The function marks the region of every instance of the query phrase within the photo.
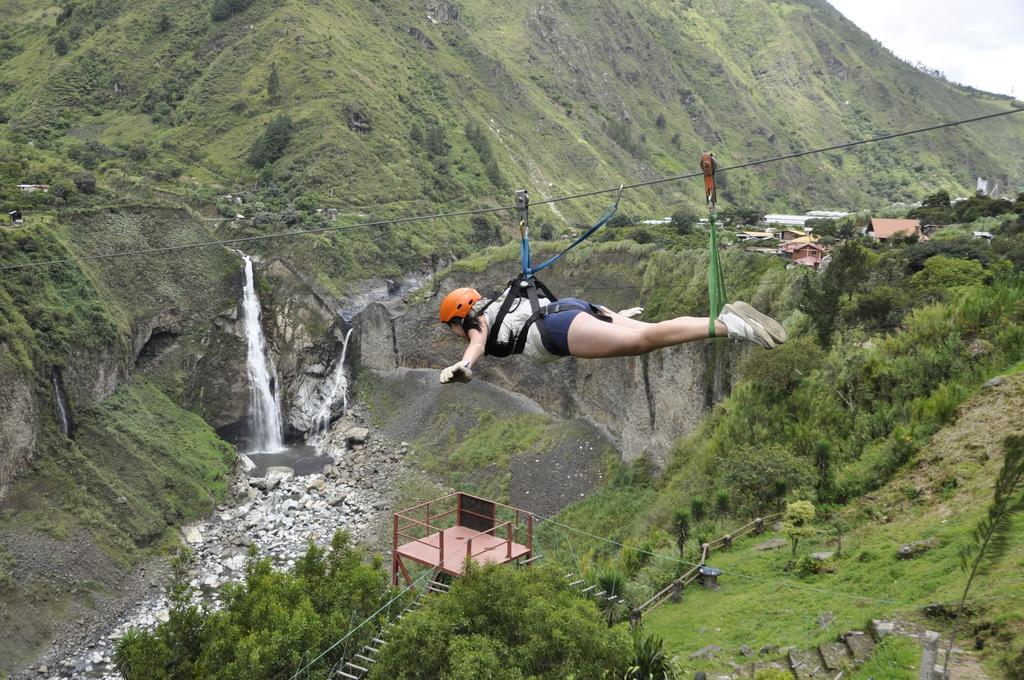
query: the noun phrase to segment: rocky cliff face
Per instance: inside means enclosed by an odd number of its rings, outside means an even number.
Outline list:
[[[35,427],[26,427],[26,423],[34,423],[36,419],[36,407],[31,382],[15,370],[6,366],[4,359],[9,350],[5,343],[0,342],[0,501],[4,498],[8,485],[17,471],[32,455],[35,448],[36,438]]]
[[[598,360],[565,359],[543,366],[521,357],[483,360],[474,371],[475,377],[528,396],[546,409],[568,418],[582,417],[602,430],[617,446],[625,461],[647,456],[660,465],[666,464],[673,441],[692,430],[728,387],[728,366],[736,364],[736,354],[748,351],[746,347],[706,340],[660,351],[645,356]],[[393,303],[371,305],[355,319],[358,339],[356,352],[360,366],[383,371],[397,367],[442,368],[458,359],[464,346],[436,321],[437,295],[419,304]],[[570,263],[544,278],[555,294],[574,295],[618,309],[641,302],[643,264],[625,253],[589,261],[585,272]],[[440,281],[441,292],[460,286],[481,286],[481,281],[499,281],[512,269],[502,264],[476,275],[456,271]]]

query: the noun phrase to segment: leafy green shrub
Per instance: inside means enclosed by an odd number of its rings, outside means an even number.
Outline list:
[[[623,680],[674,680],[678,677],[676,669],[664,649],[664,644],[662,639],[652,634],[645,634],[637,632],[633,637],[633,652],[631,662]]]
[[[501,678],[531,678],[559,680],[569,677],[601,677],[606,672],[613,677],[622,677],[628,667],[632,646],[624,626],[608,627],[593,601],[581,598],[569,588],[560,570],[552,566],[519,570],[493,565],[482,568],[471,565],[465,575],[455,581],[446,597],[428,598],[423,608],[402,617],[368,676],[372,680],[399,678],[414,680],[455,677],[467,679],[485,677],[501,668]]]
[[[191,604],[187,561],[178,561],[171,589],[170,618],[151,631],[129,632],[118,643],[115,660],[118,669],[127,680],[138,678],[200,677],[212,678],[269,678],[289,676],[351,629],[353,623],[373,614],[389,595],[389,587],[378,562],[372,565],[364,562],[364,551],[351,548],[347,534],[340,532],[334,536],[330,553],[312,545],[289,572],[274,571],[268,559],[250,555],[243,582],[225,585],[223,592],[224,607],[216,612]],[[309,668],[310,673],[323,675],[347,653],[354,651],[375,629],[373,623],[350,639],[350,643],[330,650]]]

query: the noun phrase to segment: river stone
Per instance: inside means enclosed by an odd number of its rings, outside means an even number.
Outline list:
[[[363,444],[369,436],[369,429],[364,427],[352,427],[345,433],[346,441],[350,446]]]
[[[244,453],[238,453],[238,463],[241,468],[243,472],[247,473],[252,470],[256,467],[255,463]]]
[[[203,543],[203,538],[202,533],[198,527],[194,525],[183,527],[182,531],[185,542],[192,545]]]
[[[267,469],[265,478],[266,490],[272,490],[278,487],[281,483],[291,479],[294,475],[294,470],[286,466],[272,466]]]
[[[820,562],[824,562],[830,560],[834,557],[834,551],[824,551],[822,552],[815,552],[810,554],[811,559]]]
[[[939,542],[936,536],[923,541],[917,541],[906,544],[900,547],[897,551],[897,557],[900,559],[912,559],[937,546]]]
[[[787,546],[788,544],[787,540],[782,538],[773,538],[754,546],[754,550],[761,551],[765,551],[779,549]]]

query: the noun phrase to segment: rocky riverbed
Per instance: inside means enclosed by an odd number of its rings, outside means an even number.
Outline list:
[[[287,569],[304,553],[310,541],[327,546],[336,530],[348,530],[356,542],[376,544],[384,524],[381,518],[392,509],[395,476],[400,473],[408,444],[388,441],[349,417],[337,421],[320,448],[333,461],[315,473],[297,477],[290,467],[270,466],[263,477],[250,477],[251,462],[242,456],[232,488],[232,504],[219,506],[216,513],[202,522],[182,528],[182,540],[193,552],[196,560],[190,573],[195,601],[215,608],[220,606],[219,592],[223,584],[243,578],[248,551],[253,546],[259,556],[269,557],[277,568]],[[140,587],[135,589],[141,600],[107,612],[105,619],[86,634],[70,625],[55,643],[52,651],[41,664],[12,677],[68,679],[95,678],[120,678],[111,662],[118,641],[128,628],[151,628],[168,617],[165,565],[150,565],[141,571]]]

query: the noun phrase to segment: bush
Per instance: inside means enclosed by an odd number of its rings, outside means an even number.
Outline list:
[[[91,174],[86,173],[78,175],[74,179],[74,183],[76,187],[81,193],[88,194],[96,193],[96,184],[95,177]]]
[[[214,21],[221,21],[243,11],[249,7],[253,0],[215,0],[211,9],[211,16]]]
[[[790,489],[799,488],[806,484],[810,476],[809,465],[797,457],[789,450],[777,445],[757,446],[744,445],[735,447],[729,455],[717,460],[721,476],[732,492],[737,505],[736,512],[747,511],[755,513],[775,507],[777,500]]]

